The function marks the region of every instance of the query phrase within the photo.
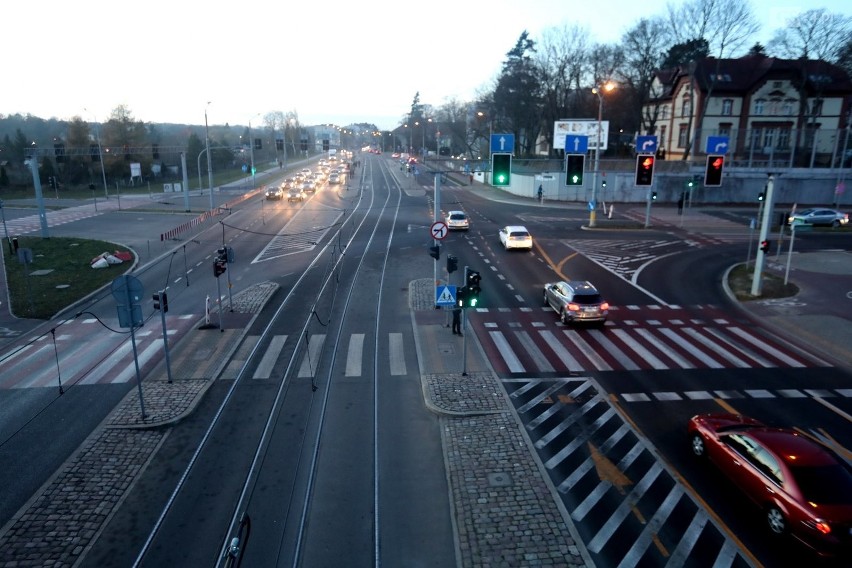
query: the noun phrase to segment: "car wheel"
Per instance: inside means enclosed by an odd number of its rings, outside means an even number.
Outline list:
[[[766,518],[769,530],[775,535],[783,535],[786,531],[787,525],[783,514],[776,506],[770,506],[766,512]]]
[[[567,316],[567,310],[563,308],[560,315],[561,320],[563,324],[567,325],[569,324],[569,320]]]
[[[543,296],[543,306],[548,308],[549,304],[546,292]]]
[[[835,219],[834,221],[833,219],[832,226],[834,228],[836,228],[840,226],[840,224],[839,220]]]
[[[691,446],[693,454],[698,457],[702,457],[702,458],[706,456],[706,449],[705,442],[701,436],[697,433],[693,435],[691,441]]]

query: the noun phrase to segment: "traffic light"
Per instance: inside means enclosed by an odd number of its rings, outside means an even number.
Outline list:
[[[322,143],[322,147],[323,151],[328,151],[329,149],[329,140],[327,139],[323,139]]]
[[[762,202],[764,199],[764,192],[759,192],[757,200],[760,202]]]
[[[168,301],[167,294],[164,290],[162,293],[157,293],[153,295],[154,309],[157,310],[162,310],[163,314],[168,312]]]
[[[225,262],[219,259],[214,261],[213,269],[214,267],[214,276],[218,278],[220,276],[225,273],[227,268]]]
[[[459,286],[456,291],[456,306],[460,308],[465,307],[466,295],[466,288]]]
[[[607,186],[607,183],[605,179],[601,181],[601,186],[604,190]]]
[[[90,154],[92,162],[100,162],[100,150],[98,144],[90,144]]]
[[[581,154],[570,154],[566,156],[566,185],[571,186],[583,186],[583,181],[585,155]]]
[[[440,246],[436,244],[437,245],[430,246],[430,256],[436,260],[436,261],[440,259]]]
[[[504,187],[511,185],[511,169],[512,155],[507,153],[496,153],[492,155],[492,185]]]
[[[447,272],[451,274],[451,273],[455,272],[458,268],[458,257],[451,255],[447,255]]]
[[[55,180],[56,179],[52,176],[48,176],[47,180],[48,184],[51,188],[56,189]]]
[[[762,240],[760,244],[760,250],[765,253],[768,253],[770,248],[770,244],[771,244],[769,240]]]
[[[691,189],[694,187],[694,181],[693,179],[689,179],[688,181],[687,179],[687,186],[690,190]]]
[[[715,187],[721,186],[724,163],[725,157],[722,155],[708,155],[706,165],[704,186]]]
[[[159,145],[157,144],[152,144],[152,158],[157,161],[160,157],[159,150]]]
[[[54,144],[54,148],[55,158],[56,163],[64,163],[65,159],[65,145],[62,143]]]
[[[658,192],[654,191],[652,192],[651,193],[651,201],[656,201],[657,199],[657,193]]]
[[[480,286],[481,276],[479,272],[474,270],[469,270],[467,273],[465,295],[467,307],[476,307],[478,303],[479,297],[481,290]]]
[[[651,155],[637,155],[635,174],[635,186],[651,186],[653,182],[653,178],[655,161],[655,156]]]

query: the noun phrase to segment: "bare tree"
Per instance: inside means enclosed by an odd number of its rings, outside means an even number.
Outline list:
[[[638,123],[632,126],[643,132],[650,133],[654,132],[659,106],[652,107],[648,112],[642,112],[651,97],[651,90],[655,75],[661,64],[665,50],[669,43],[671,36],[662,18],[647,19],[643,18],[625,33],[621,40],[624,62],[619,72],[618,81],[627,95],[624,99],[628,102],[627,117],[639,117]]]
[[[787,59],[813,59],[829,61],[837,61],[839,54],[839,49],[850,40],[850,33],[852,33],[852,18],[838,14],[833,14],[824,9],[813,9],[802,12],[788,21],[787,27],[775,32],[768,46],[770,52]]]
[[[690,40],[704,38],[710,46],[710,52],[720,59],[730,55],[744,48],[760,27],[748,0],[688,0],[679,6],[667,4],[667,21],[674,43],[684,43]]]

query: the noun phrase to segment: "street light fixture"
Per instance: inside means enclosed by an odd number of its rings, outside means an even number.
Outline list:
[[[592,93],[598,96],[599,103],[597,123],[595,153],[593,179],[591,201],[593,206],[590,209],[589,227],[596,227],[596,208],[597,210],[596,196],[598,180],[599,160],[601,141],[601,132],[603,97],[601,92],[609,92],[616,88],[615,83],[609,81],[600,86],[592,88]]]

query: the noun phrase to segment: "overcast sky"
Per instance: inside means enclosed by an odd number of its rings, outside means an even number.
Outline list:
[[[119,103],[127,106],[135,119],[147,122],[203,124],[205,108],[210,124],[261,124],[261,116],[269,111],[297,112],[302,124],[332,123],[343,126],[364,121],[384,129],[393,129],[410,109],[415,93],[420,92],[420,102],[438,107],[450,98],[468,101],[493,83],[509,50],[526,28],[535,41],[543,30],[580,24],[588,29],[593,42],[614,43],[641,17],[665,13],[665,3],[609,0],[599,3],[575,0],[433,0],[429,1],[249,0],[230,2],[202,2],[190,0],[150,0],[136,4],[98,0],[83,2],[44,0],[35,3],[5,2],[0,43],[3,62],[0,114],[30,114],[43,118],[104,120]],[[751,0],[751,4],[764,29],[754,40],[766,44],[773,30],[784,26],[789,18],[813,6],[852,17],[850,0]]]

